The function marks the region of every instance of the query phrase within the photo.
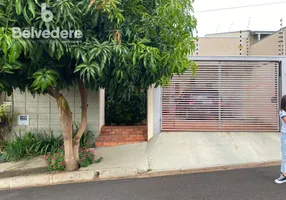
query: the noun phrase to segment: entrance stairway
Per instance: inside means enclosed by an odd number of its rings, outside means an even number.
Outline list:
[[[96,143],[96,147],[103,147],[116,146],[130,144],[138,143],[147,141],[147,126],[103,126],[100,133],[99,137],[97,139]]]

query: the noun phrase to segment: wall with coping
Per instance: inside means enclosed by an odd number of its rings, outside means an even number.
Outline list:
[[[48,131],[52,130],[56,133],[60,133],[60,122],[58,109],[56,100],[49,95],[37,95],[33,96],[27,92],[21,94],[19,91],[15,90],[13,94],[13,101],[12,99],[14,117],[13,118],[13,126],[12,130],[18,132],[32,131],[39,132]],[[100,119],[100,92],[88,91],[88,125],[87,129],[90,130],[97,136],[101,127],[102,123],[102,119]],[[62,93],[66,98],[69,103],[70,108],[72,112],[74,122],[81,122],[81,103],[80,94],[78,88],[74,87],[69,90],[62,91]],[[28,114],[30,119],[29,126],[17,126],[17,116],[20,114]]]

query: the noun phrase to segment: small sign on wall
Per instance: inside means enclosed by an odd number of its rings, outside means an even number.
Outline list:
[[[28,126],[29,124],[29,115],[18,115],[18,125],[21,126]]]

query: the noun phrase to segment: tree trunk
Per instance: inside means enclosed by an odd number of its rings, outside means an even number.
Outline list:
[[[73,140],[73,148],[74,156],[77,162],[78,160],[79,162],[79,154],[80,140],[86,129],[87,125],[87,107],[88,109],[87,100],[87,95],[83,80],[78,80],[78,84],[80,92],[81,98],[81,108],[82,110],[81,123],[77,133]]]
[[[63,132],[64,144],[65,156],[66,170],[69,171],[74,171],[78,169],[79,168],[79,164],[77,160],[75,159],[73,150],[72,131],[72,113],[70,109],[69,105],[64,96],[58,92],[58,91],[51,87],[48,88],[48,93],[56,99],[57,101],[59,111],[61,126]]]

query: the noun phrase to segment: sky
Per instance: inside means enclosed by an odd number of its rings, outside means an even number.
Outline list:
[[[283,26],[286,26],[286,0],[219,0],[196,0],[193,4],[195,17],[196,17],[198,21],[198,25],[197,27],[199,36],[202,37],[206,34],[226,32],[233,31],[245,30],[262,31],[276,31],[280,29],[280,19],[283,18]],[[208,11],[211,10],[225,8],[245,6],[271,3],[275,3],[278,2],[285,2],[271,5],[258,6],[245,8],[224,10],[214,11]]]

